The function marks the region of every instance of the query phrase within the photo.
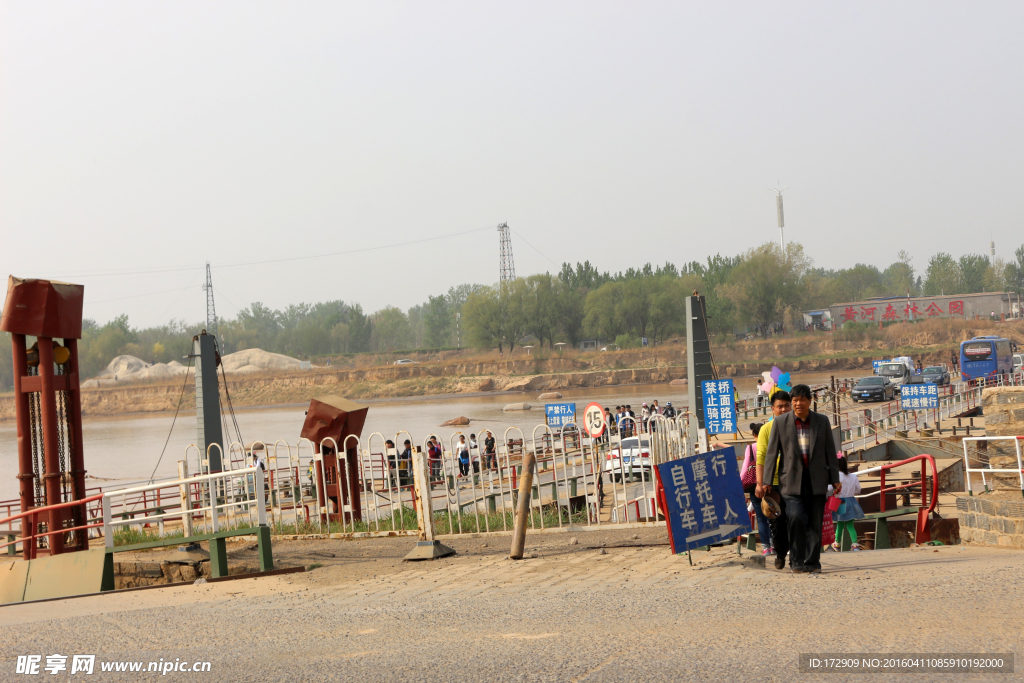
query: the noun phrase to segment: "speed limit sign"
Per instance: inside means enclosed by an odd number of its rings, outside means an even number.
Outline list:
[[[594,402],[589,404],[585,409],[583,416],[584,424],[586,430],[592,438],[598,438],[603,434],[607,427],[607,423],[603,407],[598,403]]]

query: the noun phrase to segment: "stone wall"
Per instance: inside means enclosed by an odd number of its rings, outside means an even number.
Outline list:
[[[1024,387],[998,387],[983,389],[983,406],[986,434],[990,436],[1013,436],[1024,435]]]
[[[956,498],[961,542],[968,544],[1017,548],[1024,548],[1024,497],[1021,501],[987,500],[982,496]]]

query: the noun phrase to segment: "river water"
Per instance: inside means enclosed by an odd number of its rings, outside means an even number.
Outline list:
[[[186,446],[197,441],[195,411],[179,413],[176,422],[170,414],[105,417],[86,416],[82,422],[88,487],[109,487],[147,481],[153,475],[156,479],[177,477],[177,461],[184,458]],[[537,400],[537,393],[496,393],[481,396],[429,398],[370,401],[363,437],[377,431],[393,439],[400,429],[410,432],[417,446],[429,435],[436,434],[448,443],[448,436],[460,430],[468,435],[486,429],[493,430],[500,441],[505,428],[518,426],[529,436],[535,426],[544,422],[544,401]],[[638,416],[643,402],[658,399],[662,407],[670,400],[677,409],[687,404],[685,386],[671,387],[667,383],[561,390],[563,397],[556,402],[576,402],[578,416],[589,402],[596,401],[607,407],[629,403]],[[236,409],[236,417],[245,443],[261,440],[269,444],[281,438],[295,447],[304,419],[305,405],[259,409]],[[0,424],[0,501],[18,497],[16,425],[12,420]],[[440,428],[441,423],[458,416],[470,417],[471,425],[459,428]],[[524,401],[534,406],[528,411],[502,411],[506,404]],[[737,380],[742,395],[748,395],[754,387],[754,378],[741,378]],[[793,381],[820,382],[829,379],[823,372],[803,375]],[[190,472],[196,469],[196,457],[193,449],[189,462]]]

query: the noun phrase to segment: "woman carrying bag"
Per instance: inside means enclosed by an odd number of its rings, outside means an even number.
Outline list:
[[[848,531],[851,541],[851,550],[858,551],[864,549],[857,541],[854,521],[865,518],[865,514],[855,496],[861,493],[861,485],[856,475],[848,473],[848,464],[845,457],[839,456],[838,461],[842,490],[841,503],[837,511],[831,513],[832,519],[835,523],[835,541],[832,545],[832,549],[838,552],[841,548],[843,530]]]
[[[758,534],[762,549],[762,555],[768,556],[774,554],[771,541],[769,522],[762,509],[762,499],[756,496],[756,470],[757,438],[763,423],[751,423],[749,426],[756,440],[745,448],[743,464],[741,470],[741,481],[744,491],[750,498],[750,505],[747,510],[753,509],[756,517]]]

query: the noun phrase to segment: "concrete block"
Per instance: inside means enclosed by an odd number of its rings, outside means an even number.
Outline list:
[[[998,514],[996,509],[996,505],[991,501],[982,499],[980,502],[982,512],[988,515],[994,515]]]
[[[976,497],[968,498],[968,503],[969,509],[973,512],[980,512],[981,510],[980,501]]]
[[[972,528],[977,527],[977,513],[970,512],[963,514],[961,522],[961,526],[964,526]]]
[[[1024,519],[1014,519],[1014,533],[1019,534],[1024,534]]]
[[[1012,411],[1012,416],[1014,421],[1024,421],[1024,408],[1019,408]]]
[[[986,412],[985,421],[986,426],[991,426],[1001,424],[1009,423],[1009,417],[1006,413],[996,412]]]
[[[979,512],[976,516],[975,528],[981,529],[987,531],[991,528],[990,523],[990,516],[980,513]]]
[[[997,536],[997,541],[996,545],[1003,547],[1013,547],[1013,541],[1012,536],[1008,535],[1001,534]]]
[[[1007,502],[1008,516],[1018,518],[1024,518],[1024,502]]]
[[[961,498],[957,497],[956,502],[957,510],[963,512],[967,511],[969,509],[968,502],[968,498]]]
[[[989,545],[994,546],[998,545],[998,537],[996,533],[990,532],[985,532],[983,537],[983,541],[985,545]]]

